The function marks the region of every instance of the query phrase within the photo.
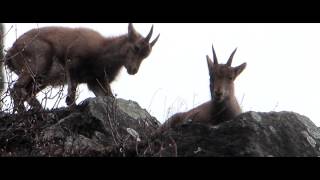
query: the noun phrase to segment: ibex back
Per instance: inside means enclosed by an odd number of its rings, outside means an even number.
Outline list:
[[[30,30],[17,39],[6,55],[5,62],[8,67],[18,75],[18,79],[11,91],[11,95],[14,101],[15,110],[22,111],[26,110],[23,104],[25,100],[34,108],[38,109],[42,106],[36,98],[37,93],[49,85],[54,86],[68,84],[68,94],[66,100],[68,106],[75,106],[75,95],[78,84],[82,83],[86,83],[91,91],[97,96],[113,96],[111,91],[110,84],[115,78],[123,65],[131,76],[137,73],[141,63],[150,53],[152,48],[159,38],[159,34],[151,43],[149,43],[153,30],[153,25],[147,37],[143,37],[136,31],[131,23],[128,25],[128,34],[116,37],[106,38],[97,32],[90,29],[82,28],[48,27]]]
[[[207,62],[209,71],[210,79],[210,84],[211,100],[197,107],[186,112],[178,113],[174,115],[170,118],[160,127],[160,131],[173,127],[179,124],[185,123],[186,121],[190,120],[194,122],[205,123],[209,124],[214,125],[221,123],[221,122],[230,120],[242,112],[240,107],[234,94],[234,81],[239,74],[246,68],[246,62],[236,67],[231,67],[232,60],[236,50],[234,50],[229,59],[227,64],[219,64],[213,47],[212,47],[214,63],[207,55]]]

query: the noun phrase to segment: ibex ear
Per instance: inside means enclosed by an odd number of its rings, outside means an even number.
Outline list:
[[[213,74],[213,63],[209,56],[208,55],[206,56],[207,60],[208,68],[210,76]]]
[[[128,30],[128,37],[130,41],[135,41],[137,38],[137,33],[132,24],[133,23],[129,23]]]
[[[237,77],[246,67],[246,63],[244,63],[234,68],[235,74]]]

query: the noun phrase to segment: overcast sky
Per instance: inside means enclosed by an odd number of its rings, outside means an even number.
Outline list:
[[[320,72],[318,65],[320,61],[320,24],[261,23],[214,23],[210,24],[178,23],[154,23],[154,32],[153,39],[159,32],[161,35],[149,57],[143,61],[139,71],[135,76],[129,76],[124,68],[117,78],[111,85],[112,90],[119,98],[130,99],[139,103],[141,107],[146,109],[162,123],[174,113],[188,110],[200,104],[210,100],[209,77],[205,55],[212,57],[211,45],[214,44],[219,63],[225,63],[233,50],[237,47],[238,49],[234,57],[233,67],[247,61],[247,67],[235,82],[236,96],[244,111],[260,111],[264,112],[275,111],[293,111],[308,116],[318,127],[320,123],[319,109],[320,105],[320,89],[319,82]],[[33,28],[48,26],[87,27],[91,28],[106,36],[115,36],[127,33],[128,24],[122,23],[115,24],[111,23],[89,24],[39,24],[33,23],[23,24],[9,23],[4,25],[8,32],[5,38],[5,49],[11,47],[16,38],[25,32]],[[135,29],[144,36],[149,32],[152,23],[133,23]],[[84,84],[78,90],[80,95],[77,104],[88,97],[94,97],[93,93],[89,92]],[[61,105],[65,106],[64,99]]]

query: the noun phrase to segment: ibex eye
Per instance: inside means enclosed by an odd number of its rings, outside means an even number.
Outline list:
[[[138,46],[134,46],[134,51],[136,52],[140,51],[140,48]]]

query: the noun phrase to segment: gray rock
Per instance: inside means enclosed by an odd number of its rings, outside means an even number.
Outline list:
[[[113,149],[125,151],[124,149],[129,148],[131,144],[135,144],[140,141],[149,137],[154,130],[157,129],[160,123],[153,117],[149,115],[147,111],[141,108],[136,102],[123,100],[124,99],[115,99],[108,97],[100,97],[96,98],[90,98],[82,102],[77,112],[74,112],[63,118],[51,126],[46,128],[42,132],[42,142],[52,142],[47,147],[49,155],[53,150],[55,155],[74,155],[78,156],[89,155],[107,155]],[[133,136],[131,132],[135,132],[137,137]],[[56,148],[57,143],[60,148]]]
[[[316,157],[320,155],[319,147],[320,149],[319,129],[311,120],[306,117],[293,112],[273,112],[267,113],[247,112],[240,115],[233,120],[211,127],[207,125],[193,123],[179,126],[175,128],[163,133],[160,142],[168,144],[163,146],[161,151],[154,152],[156,156],[248,156],[271,157],[293,156],[296,157],[312,156]],[[173,141],[178,147],[175,154],[171,145]]]
[[[155,130],[159,127],[160,123],[145,110],[140,107],[136,102],[106,97],[99,97],[97,98],[90,98],[86,100],[73,110],[66,108],[62,108],[46,112],[28,112],[22,115],[3,114],[0,124],[0,145],[2,148],[0,152],[1,156],[98,156],[128,156],[127,152],[134,154],[135,146],[143,141],[147,141]]]
[[[144,156],[167,156],[171,157],[182,156],[251,156],[268,157],[291,156],[320,156],[320,133],[319,128],[315,126],[311,120],[306,117],[293,112],[271,112],[267,113],[255,112],[245,112],[234,119],[214,126],[196,123],[191,121],[162,132],[157,131],[160,123],[145,110],[140,107],[136,102],[106,97],[88,98],[75,109],[62,108],[44,112],[28,112],[24,114],[1,114],[0,119],[0,156],[117,156],[133,156],[137,157]]]

